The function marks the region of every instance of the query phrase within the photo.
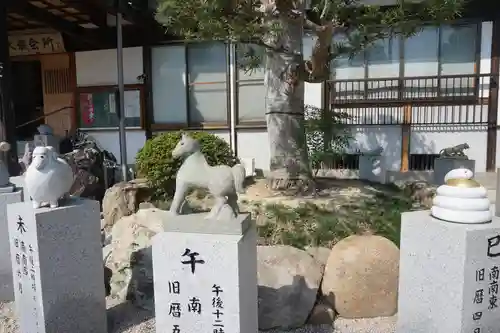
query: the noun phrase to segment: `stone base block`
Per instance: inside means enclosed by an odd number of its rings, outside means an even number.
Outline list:
[[[7,217],[7,205],[10,204],[20,202],[22,201],[22,191],[18,190],[10,193],[1,193],[0,196],[0,301],[14,301],[14,292],[12,274],[12,270],[9,240],[9,235]]]
[[[239,219],[231,221],[212,221],[204,219],[205,214],[192,214],[172,217],[165,225],[165,232],[155,235],[152,244],[155,298],[156,332],[227,332],[254,333],[258,331],[258,320],[256,230],[255,223],[249,219],[249,215],[240,215]]]
[[[500,311],[498,297],[499,270],[500,266],[500,218],[494,218],[493,223],[481,224],[456,224],[442,221],[432,218],[429,211],[403,213],[400,245],[400,271],[397,333],[499,333]]]
[[[24,175],[20,175],[22,176],[14,176],[10,177],[10,183],[14,185],[16,189],[16,190],[20,190],[22,193],[22,201],[29,200],[30,200],[30,197],[26,190],[24,183]]]
[[[384,164],[383,157],[379,155],[360,155],[359,160],[359,177],[360,179],[383,184],[386,182],[386,176],[387,172],[386,172]]]
[[[7,212],[9,227],[11,258],[14,283],[15,301],[21,332],[30,333],[34,332],[55,333],[69,332],[76,333],[107,333],[104,278],[100,226],[100,207],[97,201],[72,197],[64,207],[33,209],[31,201],[8,205]]]
[[[444,178],[446,174],[450,171],[454,169],[461,168],[465,168],[475,172],[475,160],[462,159],[444,158],[436,158],[434,164],[434,173],[433,180],[435,185],[439,186],[444,184]]]

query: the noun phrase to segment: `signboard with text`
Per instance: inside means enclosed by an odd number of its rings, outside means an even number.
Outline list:
[[[61,33],[44,33],[41,34],[12,35],[8,36],[10,56],[22,56],[40,54],[60,53],[65,52],[64,42]]]

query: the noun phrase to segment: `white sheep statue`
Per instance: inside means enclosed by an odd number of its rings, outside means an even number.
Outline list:
[[[25,174],[25,183],[26,189],[32,198],[33,206],[35,209],[39,208],[43,205],[49,204],[51,208],[55,208],[59,206],[59,200],[68,193],[72,185],[74,176],[71,168],[68,163],[55,152],[52,146],[46,146],[44,147],[36,147],[33,152],[32,157],[32,161]]]

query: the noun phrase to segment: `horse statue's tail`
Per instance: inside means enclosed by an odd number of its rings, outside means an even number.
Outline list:
[[[238,164],[234,166],[231,169],[233,176],[235,189],[237,193],[241,193],[239,194],[245,193],[244,184],[246,173],[244,166],[242,164]]]

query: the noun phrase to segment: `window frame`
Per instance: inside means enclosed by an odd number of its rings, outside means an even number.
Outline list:
[[[457,96],[457,100],[464,99],[478,99],[480,94],[480,75],[482,26],[482,22],[477,20],[458,20],[450,23],[436,26],[438,38],[437,66],[438,70],[436,75],[430,76],[405,76],[405,39],[401,36],[392,37],[392,41],[397,41],[399,50],[399,75],[395,77],[369,77],[368,49],[362,51],[364,74],[362,78],[354,79],[341,79],[337,80],[334,78],[328,81],[327,86],[330,103],[347,107],[351,104],[358,104],[380,102],[386,104],[398,103],[402,101],[422,100],[429,101],[438,101],[444,99],[441,95],[441,85],[442,80],[457,78],[470,76],[474,81],[471,88],[473,94],[466,96]],[[443,28],[449,26],[460,26],[462,25],[474,25],[476,29],[474,51],[475,56],[474,63],[474,72],[470,74],[446,75],[442,73],[443,67],[442,45],[443,43]],[[428,79],[431,78],[437,80],[436,88],[438,93],[436,97],[427,97],[419,98],[405,97],[404,81],[411,80]],[[385,80],[398,80],[400,86],[397,98],[387,100],[374,98],[368,98],[370,89],[369,82],[383,81]],[[361,87],[360,92],[364,96],[361,98],[355,98],[348,100],[340,100],[335,97],[335,84],[342,82],[358,82]]]
[[[151,128],[153,131],[174,130],[180,130],[184,129],[189,130],[230,130],[231,114],[230,103],[231,99],[230,94],[231,89],[230,88],[231,81],[230,80],[229,62],[227,60],[226,73],[226,104],[227,114],[226,121],[212,122],[196,122],[192,120],[190,109],[191,101],[190,96],[191,83],[189,69],[189,46],[194,44],[205,43],[224,43],[222,42],[211,41],[189,42],[178,41],[176,42],[168,42],[156,44],[151,46],[152,49],[159,47],[179,46],[180,45],[184,46],[185,93],[186,103],[186,122],[158,122],[154,120],[154,110],[152,110],[153,118],[152,116]],[[229,59],[230,55],[230,49],[229,44],[224,42],[226,53],[226,59]],[[195,84],[217,84],[224,83],[224,81],[219,81],[215,82],[198,82]],[[152,101],[154,97],[151,92]]]
[[[77,127],[82,130],[87,131],[104,131],[117,130],[118,128],[117,126],[93,127],[87,127],[81,124],[81,117],[80,94],[88,94],[102,92],[107,92],[114,93],[118,92],[118,85],[98,85],[96,86],[83,86],[77,87],[76,92],[76,117]],[[144,84],[124,84],[124,91],[139,91],[140,99],[140,126],[126,126],[125,129],[128,130],[145,130],[146,126],[146,89]]]

